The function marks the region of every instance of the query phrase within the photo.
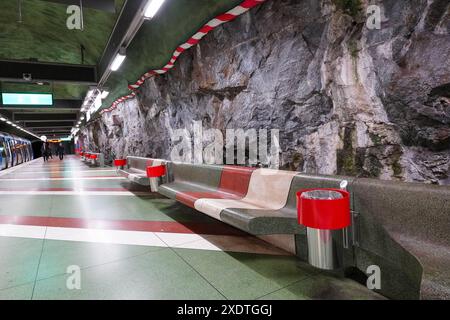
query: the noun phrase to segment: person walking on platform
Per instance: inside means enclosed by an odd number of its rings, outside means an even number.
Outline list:
[[[64,147],[62,143],[59,143],[58,147],[57,148],[57,153],[59,157],[60,160],[63,160],[64,156]]]
[[[44,162],[48,161],[49,153],[50,152],[49,148],[49,144],[48,142],[44,142],[41,148],[41,152],[44,159]]]
[[[51,160],[52,158],[53,160],[53,155],[52,157],[54,146],[53,148],[53,144],[48,143],[48,155],[47,160],[49,156]]]

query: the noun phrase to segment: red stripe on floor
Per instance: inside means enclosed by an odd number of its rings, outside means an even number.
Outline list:
[[[92,219],[70,218],[52,217],[30,216],[0,216],[0,224],[26,225],[33,226],[55,227],[68,228],[97,229],[136,231],[157,232],[178,233],[205,234],[214,235],[232,235],[245,236],[247,234],[230,226],[220,223],[183,222],[161,221],[122,220],[102,220]]]

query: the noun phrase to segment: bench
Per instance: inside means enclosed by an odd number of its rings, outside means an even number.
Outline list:
[[[262,238],[283,235],[294,235],[295,254],[306,261],[307,256],[306,229],[297,223],[296,192],[301,189],[318,188],[338,188],[343,179],[348,181],[347,189],[351,196],[352,225],[348,231],[351,245],[344,250],[344,272],[354,273],[356,269],[365,275],[356,278],[364,278],[368,267],[374,265],[379,266],[382,272],[380,292],[388,297],[401,299],[433,298],[450,299],[450,244],[449,240],[450,222],[450,187],[434,186],[418,183],[407,183],[369,179],[305,174],[280,170],[260,169],[232,166],[224,166],[176,163],[170,163],[169,170],[171,174],[170,182],[159,186],[159,193],[178,201],[201,212],[244,231]]]
[[[81,160],[88,163],[101,167],[105,167],[105,164],[104,157],[103,153],[86,152],[82,152],[80,153],[81,157]]]
[[[129,156],[124,159],[119,159],[115,160],[115,163],[118,168],[117,173],[122,176],[133,182],[143,186],[150,186],[150,180],[147,175],[147,167],[154,167],[166,164],[167,160],[146,158],[140,157]],[[162,180],[165,182],[167,180]]]
[[[303,188],[326,187],[332,188],[337,187],[344,178],[330,178],[323,180],[306,178],[296,172],[266,169],[261,169],[233,166],[202,165],[179,163],[172,163],[171,167],[174,181],[170,183],[161,185],[158,189],[160,193],[221,221],[254,235],[291,234],[305,234],[304,228],[297,223],[296,196],[296,191]]]

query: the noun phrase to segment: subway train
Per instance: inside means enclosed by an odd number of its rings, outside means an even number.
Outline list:
[[[28,140],[11,135],[6,133],[0,132],[0,170],[12,167],[28,161],[33,160],[34,157],[31,142]]]

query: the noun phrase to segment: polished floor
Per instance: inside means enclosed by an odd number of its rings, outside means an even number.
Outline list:
[[[0,172],[0,299],[378,299],[382,298],[354,281],[315,270],[287,253],[268,244],[171,200],[162,197],[117,176],[113,168],[93,168],[81,162],[78,157],[68,156],[62,161],[55,159],[45,163],[40,159]],[[71,285],[75,275],[80,287]]]

